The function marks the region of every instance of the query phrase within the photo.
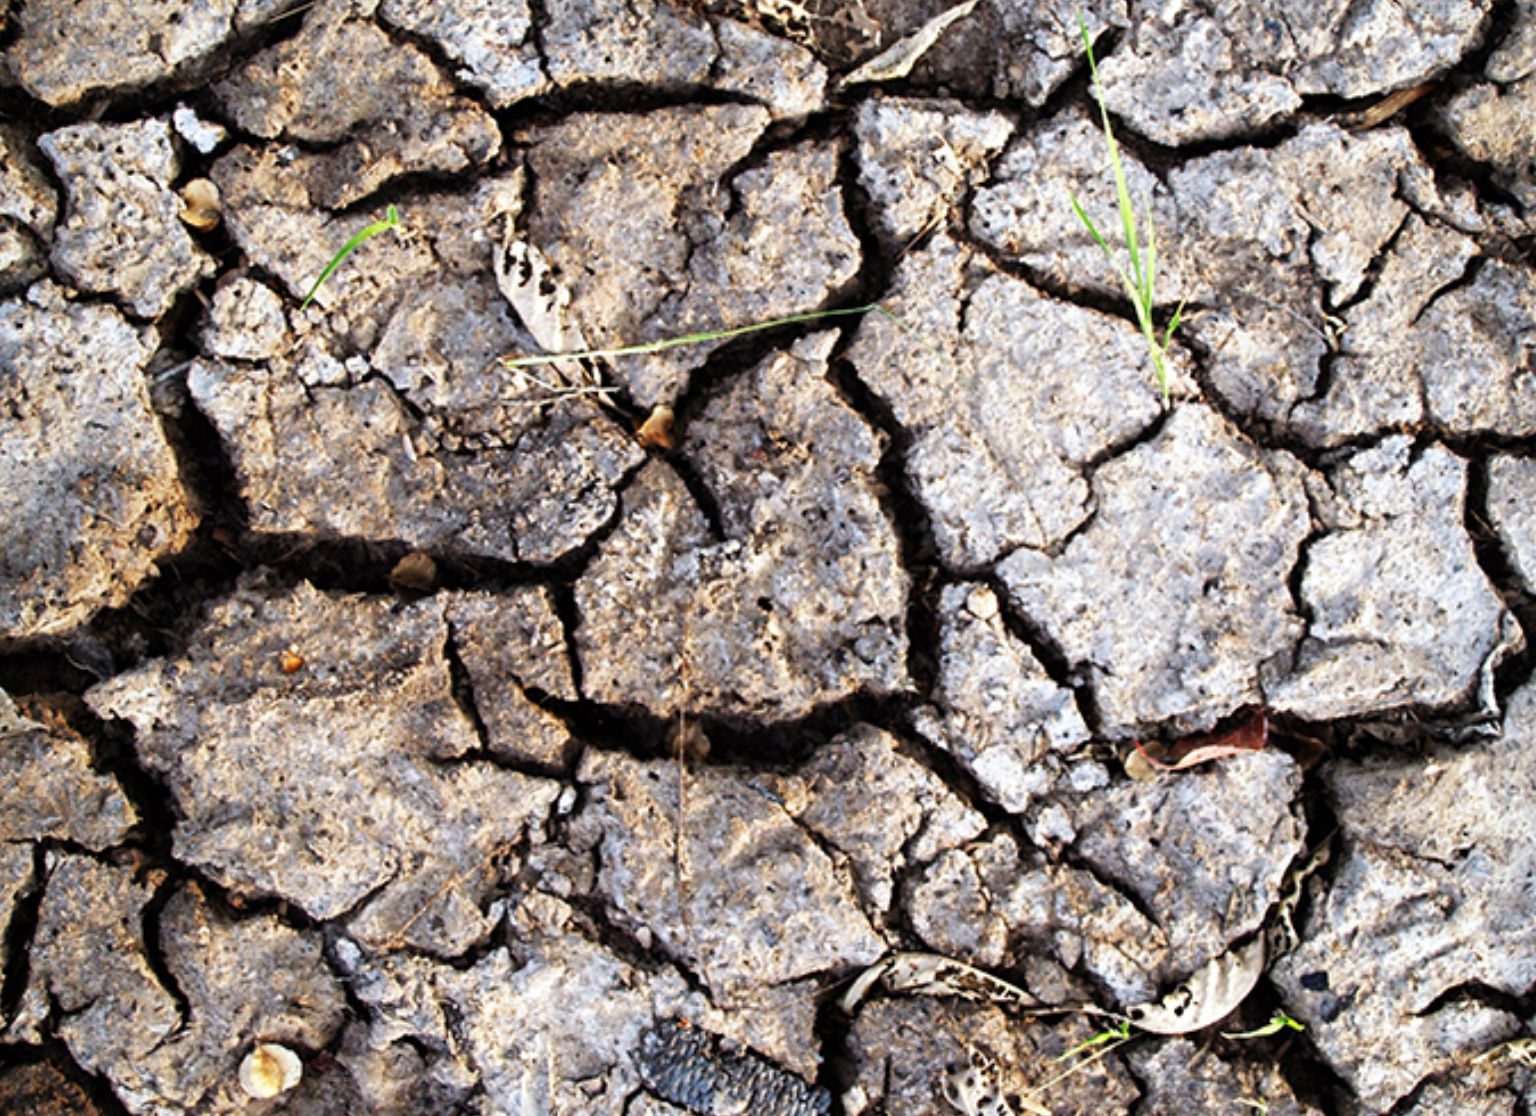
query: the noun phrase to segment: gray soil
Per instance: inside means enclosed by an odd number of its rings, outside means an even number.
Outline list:
[[[1073,3],[980,0],[904,63],[866,65],[947,9],[940,0],[30,0],[0,4],[0,1111],[72,1116],[671,1114],[1536,1114],[1536,17],[1532,0],[1236,0],[1218,6],[1082,1],[1132,195],[1157,227],[1159,321],[1184,304],[1164,397],[1127,296],[1071,200],[1119,237],[1114,187]],[[792,323],[644,353],[511,368],[502,357],[654,342],[789,318]],[[260,1043],[292,1051],[301,1077],[268,1099],[245,1078]],[[394,206],[400,227],[371,237],[302,305],[333,254]],[[1144,1024],[1097,1057],[1069,1052],[1124,1012]],[[1244,1038],[1282,1010],[1302,1028]],[[1191,999],[1150,1007],[1190,977]]]

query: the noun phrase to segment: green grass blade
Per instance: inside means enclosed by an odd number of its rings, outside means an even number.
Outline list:
[[[352,236],[328,263],[310,289],[301,304],[300,309],[305,309],[314,298],[321,286],[350,254],[372,237],[400,226],[400,219],[397,207],[391,203],[387,208],[385,218],[367,225]]]
[[[1075,195],[1070,195],[1071,203],[1078,217],[1098,245],[1112,258],[1112,252],[1108,244],[1084,209]]]

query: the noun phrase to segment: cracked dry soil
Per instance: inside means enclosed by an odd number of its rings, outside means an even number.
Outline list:
[[[0,1111],[72,1116],[803,1113],[1536,1113],[1536,681],[1536,7],[1528,0],[1083,4],[1135,196],[1147,199],[1161,241],[1160,310],[1187,302],[1166,409],[1128,305],[1069,198],[1113,228],[1114,194],[1071,3],[982,0],[900,78],[850,85],[845,75],[946,9],[941,0],[28,0],[7,5],[0,52]],[[1014,983],[1020,1000],[1120,1011],[1153,998],[1285,919],[1297,933],[1231,1019],[1188,1037],[1144,1034],[1067,1073],[1058,1059],[1101,1024],[950,995],[876,995],[840,1010],[847,982],[895,949],[938,953]],[[500,356],[666,339],[876,301],[887,309],[605,361],[511,370]],[[1126,756],[1255,721],[1265,710],[1266,747],[1146,781]],[[263,1042],[298,1055],[299,1083],[258,1100],[240,1068]],[[366,244],[300,309],[335,249],[394,204],[404,225]],[[1279,1009],[1306,1028],[1245,1040]]]

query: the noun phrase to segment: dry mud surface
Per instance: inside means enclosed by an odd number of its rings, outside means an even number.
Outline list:
[[[0,58],[0,1111],[57,1114],[831,1114],[1536,1114],[1536,8],[1527,0],[1083,4],[1132,192],[1158,229],[1160,320],[1184,303],[1165,402],[1123,289],[1071,203],[1120,228],[1074,4],[967,3],[920,56],[876,58],[947,10],[942,0],[28,0],[7,5]],[[793,324],[633,355],[512,368],[501,357],[665,340],[786,318]],[[395,206],[401,225],[368,240],[302,305],[332,254]],[[1129,1042],[1072,1050],[1109,1024],[1083,1007],[1136,1018]],[[1281,1010],[1305,1029],[1244,1038]],[[1147,1008],[1193,974],[1194,1002]],[[1164,760],[1217,758],[1158,775],[1135,743]]]

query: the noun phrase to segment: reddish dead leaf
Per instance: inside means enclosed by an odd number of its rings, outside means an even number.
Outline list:
[[[1262,749],[1268,741],[1268,716],[1262,708],[1254,708],[1244,719],[1231,728],[1220,732],[1190,735],[1170,745],[1166,758],[1160,759],[1153,757],[1139,740],[1133,741],[1135,747],[1145,761],[1159,771],[1176,771],[1183,770],[1211,761]]]

